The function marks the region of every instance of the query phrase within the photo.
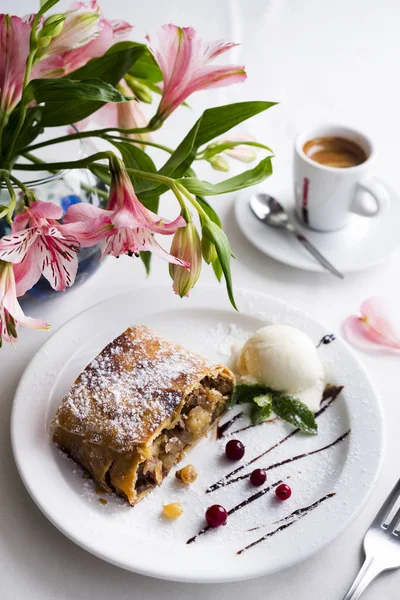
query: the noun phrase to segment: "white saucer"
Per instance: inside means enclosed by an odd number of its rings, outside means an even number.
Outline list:
[[[354,214],[350,223],[346,228],[335,232],[323,233],[310,230],[304,227],[293,214],[293,201],[290,190],[275,196],[287,208],[295,224],[335,267],[342,272],[349,272],[361,270],[373,266],[387,258],[400,244],[399,228],[400,218],[400,199],[396,193],[385,184],[390,196],[390,208],[377,217],[362,217]],[[296,268],[304,269],[310,271],[327,272],[291,234],[267,226],[257,219],[250,209],[249,200],[253,190],[244,190],[237,198],[235,209],[236,218],[240,229],[249,242],[265,254],[281,262]]]

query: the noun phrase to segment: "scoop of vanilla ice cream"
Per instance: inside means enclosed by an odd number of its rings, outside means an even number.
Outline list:
[[[270,325],[262,328],[249,338],[243,347],[236,362],[236,370],[242,382],[262,384],[275,390],[285,392],[297,397],[303,402],[314,412],[318,410],[321,400],[324,387],[324,370],[314,343],[308,336],[296,328],[285,325]]]

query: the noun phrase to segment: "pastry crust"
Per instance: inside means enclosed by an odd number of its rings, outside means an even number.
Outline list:
[[[201,439],[224,412],[234,386],[234,376],[226,367],[216,365],[176,344],[168,341],[145,326],[137,326],[129,328],[112,342],[85,368],[63,401],[54,419],[54,441],[89,471],[102,487],[123,496],[134,505],[164,479],[174,464]]]

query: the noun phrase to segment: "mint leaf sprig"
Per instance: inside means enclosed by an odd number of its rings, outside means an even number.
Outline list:
[[[273,411],[278,417],[296,427],[305,433],[314,435],[318,433],[318,428],[314,414],[308,407],[297,398],[288,394],[276,391],[266,386],[258,384],[240,384],[235,387],[231,402],[231,407],[237,403],[252,403],[250,415],[251,423],[257,424],[262,422],[269,418]]]

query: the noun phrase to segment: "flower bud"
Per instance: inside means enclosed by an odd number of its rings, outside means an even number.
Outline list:
[[[213,263],[216,258],[217,258],[217,254],[215,246],[213,242],[203,233],[202,239],[201,244],[202,242],[202,255],[206,263],[209,264]]]
[[[208,159],[208,161],[211,165],[214,170],[226,172],[229,171],[229,166],[225,158],[224,159],[221,155],[217,155]]]
[[[170,275],[173,280],[173,288],[176,294],[180,295],[180,297],[188,296],[190,291],[194,286],[200,276],[202,260],[202,250],[200,238],[195,225],[190,221],[186,226],[177,229],[172,242],[170,253],[174,256],[191,264],[188,270],[184,267],[172,264],[169,266]]]
[[[129,87],[132,91],[137,99],[143,102],[148,103],[152,103],[152,96],[147,86],[133,77],[128,73],[125,76],[125,80]]]
[[[65,19],[66,18],[64,14],[56,14],[49,17],[44,23],[42,29],[38,33],[38,41],[44,38],[54,38],[60,34],[63,28]]]
[[[250,163],[256,159],[256,154],[254,148],[245,144],[239,144],[226,149],[225,152],[230,157],[245,163]],[[251,135],[247,134],[233,134],[229,136],[229,137],[222,141],[222,143],[226,144],[230,142],[254,142],[255,140]]]

